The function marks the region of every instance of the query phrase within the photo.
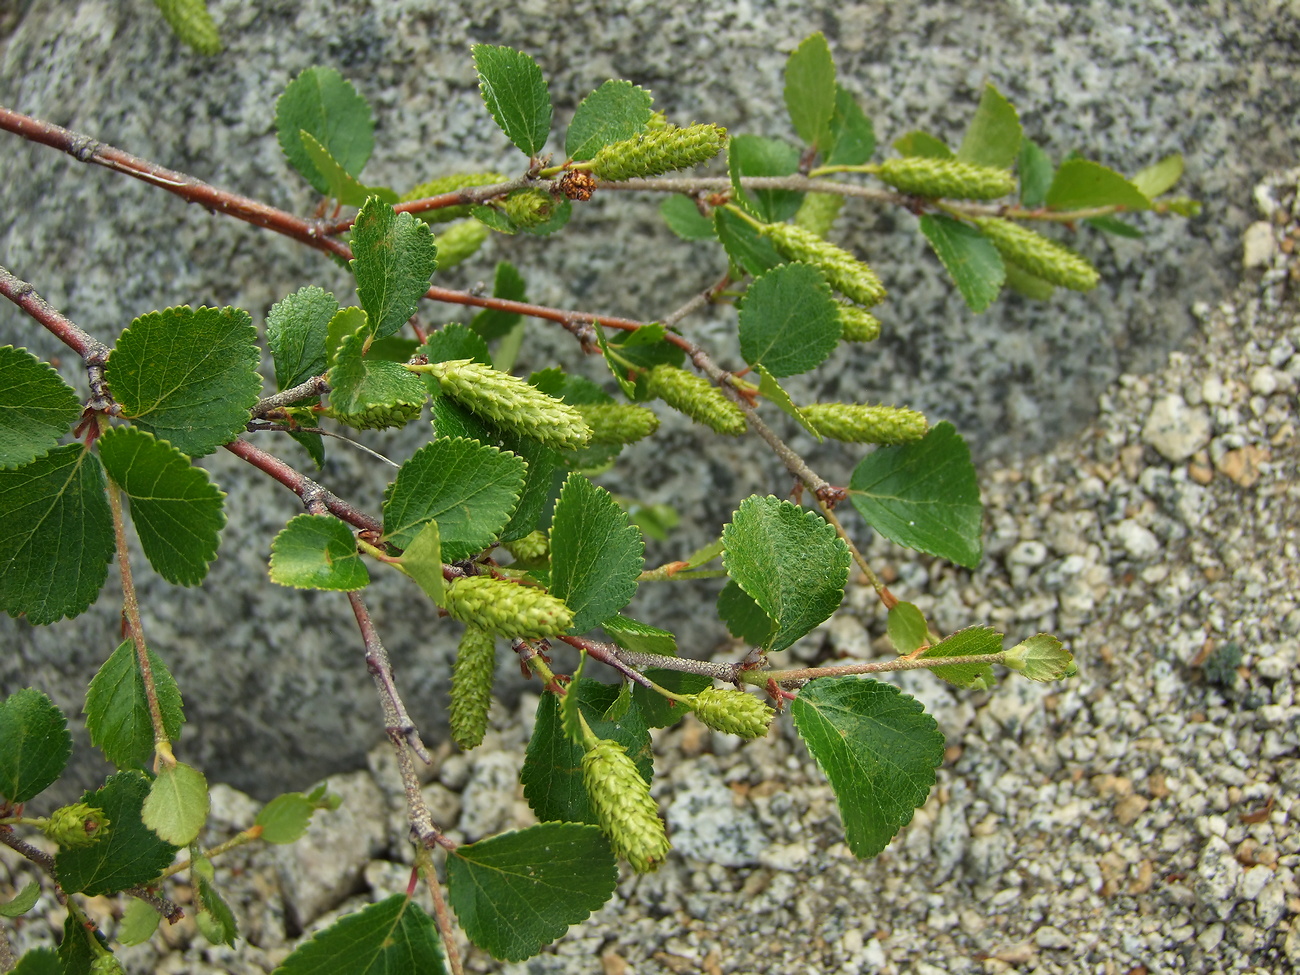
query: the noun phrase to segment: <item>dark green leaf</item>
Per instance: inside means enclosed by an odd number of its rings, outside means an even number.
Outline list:
[[[542,518],[550,512],[555,496],[554,488],[555,474],[560,465],[560,453],[533,439],[504,432],[500,437],[503,448],[523,458],[528,466],[527,475],[517,504],[506,527],[500,533],[499,540],[505,542],[517,540],[538,529]]]
[[[644,326],[629,334],[622,334],[617,342],[606,342],[603,329],[597,326],[598,340],[613,374],[626,395],[635,400],[648,399],[644,375],[657,364],[667,364],[680,367],[685,361],[684,351],[678,346],[667,341],[665,328],[657,323]],[[627,377],[635,372],[635,382],[629,382]]]
[[[940,159],[953,159],[954,155],[947,145],[937,138],[927,133],[920,131],[913,131],[901,137],[893,142],[893,146],[902,156],[917,156]]]
[[[0,472],[0,605],[11,617],[25,614],[31,623],[44,624],[80,614],[95,600],[106,579],[114,547],[112,518],[107,500],[103,470],[99,460],[80,443],[56,447],[41,458],[17,470]]]
[[[133,642],[129,639],[121,644],[101,667],[89,685],[85,706],[86,724],[92,743],[102,751],[109,762],[121,769],[142,769],[152,760],[154,752],[154,735],[143,680],[138,666]],[[179,736],[184,720],[181,697],[173,677],[156,654],[149,649],[148,656],[166,733],[173,741]]]
[[[92,972],[91,965],[100,953],[98,949],[103,947],[96,937],[96,932],[87,928],[76,915],[70,912],[63,923],[63,938],[58,949],[61,975],[98,975]]]
[[[469,326],[488,342],[501,338],[511,331],[521,320],[521,316],[517,313],[488,309],[484,309],[475,316]],[[514,301],[526,301],[526,283],[518,271],[511,263],[503,261],[497,264],[494,281],[493,297]]]
[[[683,705],[677,704],[659,693],[635,683],[632,692],[634,701],[648,727],[653,728],[668,727],[680,721],[690,710]],[[707,676],[679,671],[655,668],[648,668],[643,674],[660,686],[677,694],[694,694],[712,685],[712,680]]]
[[[31,881],[9,901],[0,902],[0,917],[16,918],[24,914],[34,906],[39,898],[41,890],[39,882]]]
[[[1130,239],[1139,239],[1144,236],[1143,232],[1115,216],[1100,216],[1085,219],[1087,224],[1103,232]]]
[[[902,546],[942,557],[971,569],[977,566],[982,555],[981,536],[982,509],[975,470],[967,446],[950,422],[940,422],[921,440],[907,445],[878,448],[857,464],[850,481],[850,500],[871,527]]]
[[[539,154],[547,140],[552,117],[551,99],[540,68],[533,58],[522,52],[503,46],[475,44],[471,49],[479,77],[479,88],[490,114],[513,144],[530,157]]]
[[[23,349],[3,345],[0,349],[0,470],[18,468],[46,455],[71,428],[81,414],[81,405],[74,390],[66,384],[53,368]]]
[[[223,494],[211,483],[205,470],[193,466],[180,451],[143,430],[132,428],[116,428],[106,431],[97,442],[101,460],[108,475],[130,499],[131,518],[145,554],[156,573],[175,585],[192,586],[201,583],[217,553],[220,531],[224,527]]]
[[[0,776],[0,795],[11,804],[23,803],[39,794],[59,778],[71,754],[72,740],[66,726],[66,717],[47,695],[38,690],[27,688],[13,693],[0,704]]]
[[[547,822],[457,847],[447,858],[448,898],[469,939],[498,959],[515,962],[527,959],[564,933],[570,925],[581,922],[608,900],[617,885],[619,869],[608,843],[597,827],[563,822]]]
[[[429,362],[433,363],[466,359],[471,359],[488,366],[492,365],[491,353],[484,338],[468,326],[453,322],[439,330],[429,333],[427,343],[419,348],[418,352],[427,356]],[[430,383],[436,388],[436,380],[430,379]]]
[[[262,381],[256,370],[261,358],[249,314],[241,309],[181,306],[139,316],[120,336],[105,368],[105,377],[126,418],[192,457],[202,456],[236,437],[244,428],[261,391]]]
[[[1006,263],[1006,283],[1008,287],[1027,298],[1044,302],[1050,298],[1055,288],[1053,284],[1032,274],[1013,263]]]
[[[90,896],[112,893],[153,880],[170,864],[178,848],[160,839],[141,819],[142,808],[150,789],[149,779],[140,771],[128,770],[111,775],[101,789],[84,795],[81,801],[103,811],[110,824],[107,837],[90,846],[61,850],[55,859],[60,886],[67,892],[80,892]]]
[[[838,345],[841,329],[836,303],[819,271],[811,265],[796,262],[779,266],[763,273],[750,285],[739,313],[739,340],[742,357],[752,366],[763,365],[773,377],[781,378],[806,372],[821,364]]]
[[[926,650],[920,656],[926,659],[940,657],[973,656],[1000,653],[1002,649],[1002,635],[987,626],[972,626],[955,633]],[[934,668],[932,672],[943,680],[962,688],[990,689],[996,681],[991,664],[973,663]]]
[[[419,340],[393,335],[373,341],[366,353],[367,357],[373,360],[383,360],[400,363],[406,363],[415,355],[420,346]]]
[[[652,115],[652,95],[647,91],[624,80],[607,80],[579,104],[566,135],[565,153],[575,161],[589,160],[604,146],[629,139],[644,130]]]
[[[769,240],[759,234],[758,230],[740,216],[725,208],[718,208],[713,212],[717,235],[731,262],[739,268],[740,272],[757,276],[772,267],[784,263],[784,259],[775,249]]]
[[[275,975],[353,975],[360,972],[369,975],[447,975],[443,950],[434,921],[404,894],[395,894],[356,913],[348,914],[298,947],[275,971]]]
[[[561,492],[551,522],[551,594],[563,600],[574,612],[574,622],[570,633],[585,633],[622,609],[636,592],[638,577],[644,566],[644,542],[640,532],[628,523],[628,516],[605,489],[597,487],[579,473],[570,474]]]
[[[741,183],[741,177],[776,177],[792,175],[797,172],[801,154],[798,147],[780,140],[750,135],[735,135],[728,140],[728,169],[736,200],[762,221],[770,223],[783,221],[793,216],[803,199],[803,193],[786,190],[743,190]]]
[[[45,948],[38,948],[27,952],[20,958],[17,965],[9,975],[70,975],[64,967],[60,957],[53,949]],[[69,921],[75,925],[75,919],[69,917]]]
[[[755,646],[766,646],[777,631],[777,623],[733,580],[729,580],[720,593],[717,600],[717,610],[719,617],[733,636]]]
[[[398,193],[386,187],[372,187],[361,183],[343,168],[317,139],[307,131],[301,130],[300,137],[305,152],[318,173],[323,176],[327,187],[327,195],[342,205],[360,207],[372,196],[388,204],[396,204],[399,200]]]
[[[428,388],[421,377],[395,362],[366,358],[363,352],[367,330],[363,329],[343,340],[336,353],[328,377],[331,387],[329,402],[332,410],[345,417],[361,415],[376,409],[418,410],[428,397]]]
[[[467,558],[490,546],[507,524],[518,501],[526,477],[526,464],[517,456],[477,442],[459,438],[440,438],[422,447],[405,463],[385,492],[384,511],[385,540],[404,549],[430,519],[438,521],[443,561],[451,562]]]
[[[1047,194],[1053,180],[1055,170],[1045,151],[1030,139],[1026,138],[1022,140],[1019,158],[1020,198],[1022,205],[1028,208],[1037,208],[1045,205]]]
[[[200,771],[184,763],[177,763],[171,766],[163,765],[153,781],[142,809],[142,821],[162,839],[177,846],[186,846],[195,841],[208,815],[210,800],[206,779]]]
[[[784,650],[830,616],[842,601],[850,563],[850,551],[831,526],[820,515],[774,497],[752,496],[744,500],[723,531],[724,553],[722,558],[730,576],[778,626],[765,648],[772,651]]]
[[[1018,157],[1022,135],[1022,129],[1016,110],[991,83],[986,84],[975,114],[969,125],[957,154],[959,160],[996,169],[1010,169]]]
[[[317,805],[300,793],[287,793],[276,797],[264,806],[255,819],[255,824],[262,827],[261,839],[271,844],[286,844],[295,842],[304,835]]]
[[[824,153],[831,143],[831,121],[836,105],[835,65],[827,42],[820,31],[806,38],[790,55],[785,68],[784,100],[796,132],[804,142]]]
[[[1156,163],[1139,171],[1130,181],[1147,199],[1154,199],[1173,188],[1182,176],[1184,168],[1183,156],[1176,152],[1163,158]]]
[[[497,207],[485,204],[471,206],[470,214],[491,230],[508,235],[512,235],[518,232],[519,228],[510,217]]]
[[[271,308],[266,320],[267,341],[275,366],[277,389],[282,392],[326,371],[326,340],[329,324],[339,307],[333,295],[316,286],[306,286],[287,296]]]
[[[704,240],[715,239],[717,235],[712,219],[701,214],[699,208],[690,197],[680,194],[671,196],[664,200],[660,207],[660,212],[668,227],[679,237],[686,240]]]
[[[944,738],[921,704],[892,686],[868,679],[840,677],[816,679],[805,686],[792,704],[791,713],[797,729],[835,791],[849,847],[858,858],[872,858],[883,850],[895,833],[911,820],[915,808],[924,802],[935,781],[935,769],[943,760]]]
[[[283,586],[306,589],[353,591],[364,588],[370,581],[368,571],[358,554],[356,540],[348,526],[334,517],[302,514],[293,518],[277,535],[273,542],[269,573],[271,581]]]
[[[390,335],[401,329],[416,311],[429,286],[430,279],[437,266],[435,241],[429,226],[408,213],[396,213],[391,206],[371,197],[358,213],[352,230],[351,243],[354,256],[350,264],[357,281],[357,295],[368,316],[370,329],[376,338]]]
[[[1146,210],[1150,205],[1148,198],[1122,175],[1098,163],[1074,157],[1063,162],[1057,171],[1045,199],[1046,206],[1051,210],[1066,211],[1113,205],[1130,210]]]
[[[847,165],[854,166],[864,164],[875,152],[875,137],[873,124],[864,112],[851,92],[837,83],[835,108],[830,125],[833,147],[829,153],[824,153],[825,164],[840,166]]]
[[[921,230],[953,279],[970,309],[981,313],[995,300],[1005,280],[1006,273],[1003,260],[994,245],[976,228],[942,214],[924,214],[920,219]]]
[[[889,609],[887,620],[887,633],[894,650],[901,655],[905,655],[930,642],[929,628],[925,617],[917,606],[909,602],[899,602]]]
[[[276,125],[279,142],[290,164],[322,194],[330,192],[327,181],[312,162],[298,134],[302,131],[310,132],[348,174],[358,176],[373,151],[373,121],[369,104],[334,68],[314,67],[305,70],[288,86],[276,103]]]

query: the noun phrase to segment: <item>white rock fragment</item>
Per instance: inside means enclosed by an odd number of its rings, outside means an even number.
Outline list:
[[[1071,947],[1074,942],[1060,929],[1050,925],[1045,925],[1037,929],[1034,935],[1034,941],[1039,947],[1048,949],[1061,950]]]
[[[1184,461],[1208,444],[1212,433],[1212,423],[1205,409],[1190,407],[1181,396],[1171,394],[1156,400],[1142,430],[1141,438],[1168,460],[1176,463]]]
[[[1160,552],[1161,543],[1155,534],[1132,519],[1126,519],[1115,525],[1111,532],[1115,539],[1134,560],[1142,561],[1153,558]]]
[[[1195,892],[1200,907],[1211,916],[1226,920],[1233,914],[1244,869],[1234,856],[1231,848],[1225,840],[1213,835],[1205,844],[1196,869]]]
[[[1243,235],[1243,268],[1250,269],[1265,267],[1271,263],[1276,252],[1276,243],[1271,224],[1265,220],[1250,224]]]

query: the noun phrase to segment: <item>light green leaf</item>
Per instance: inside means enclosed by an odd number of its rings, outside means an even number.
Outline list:
[[[909,602],[899,602],[889,609],[887,619],[887,633],[894,650],[901,655],[905,655],[930,642],[929,627],[925,617],[917,606]]]
[[[262,827],[261,839],[272,844],[287,844],[295,842],[305,834],[317,805],[304,795],[295,792],[280,795],[266,804],[255,818],[255,824]]]
[[[60,956],[54,949],[46,948],[36,948],[24,953],[9,975],[68,975]],[[67,924],[65,920],[65,930]]]
[[[113,893],[153,880],[171,863],[178,847],[162,840],[141,820],[142,808],[150,789],[149,781],[141,771],[127,770],[111,775],[101,789],[84,795],[81,801],[103,811],[110,825],[107,836],[91,846],[63,849],[56,855],[56,868],[60,886],[67,892],[79,892],[91,896]]]
[[[817,31],[801,42],[788,58],[785,71],[784,100],[796,132],[805,143],[823,152],[831,145],[831,121],[836,105],[836,70],[829,47],[822,33]]]
[[[714,221],[717,235],[725,250],[730,261],[740,269],[738,274],[746,273],[757,276],[768,269],[784,263],[784,259],[775,249],[768,238],[760,235],[757,229],[739,215],[723,207],[714,210]]]
[[[1057,171],[1045,199],[1046,206],[1051,210],[1068,211],[1113,205],[1129,210],[1144,210],[1149,208],[1151,202],[1140,190],[1120,174],[1098,163],[1079,158],[1064,161]]]
[[[744,500],[723,531],[724,552],[723,560],[730,577],[778,626],[765,647],[771,651],[784,650],[830,616],[842,600],[850,563],[850,553],[831,525],[815,513],[778,498],[752,496]]]
[[[448,898],[464,931],[474,943],[502,961],[520,961],[536,954],[541,948],[562,935],[570,925],[581,922],[611,898],[618,881],[617,864],[608,843],[596,826],[550,821],[457,847],[447,858]]]
[[[1181,153],[1176,152],[1163,158],[1156,163],[1141,170],[1133,176],[1131,181],[1134,187],[1148,199],[1154,199],[1173,188],[1182,176],[1184,169],[1184,162]]]
[[[873,122],[865,114],[853,94],[837,83],[835,108],[830,124],[833,147],[824,157],[826,165],[861,165],[871,157],[875,150],[875,138]]]
[[[293,518],[277,535],[273,542],[269,574],[271,581],[283,586],[305,589],[352,591],[364,588],[370,581],[368,570],[358,554],[356,540],[347,525],[332,516],[301,514]]]
[[[327,187],[327,195],[343,206],[362,206],[369,197],[374,197],[387,204],[395,204],[400,201],[398,194],[388,187],[372,187],[361,183],[343,168],[314,136],[305,130],[301,130],[299,134],[306,154],[317,171],[324,177]]]
[[[1022,135],[1022,128],[1016,110],[989,82],[985,87],[975,114],[968,127],[957,153],[957,160],[997,169],[1009,169],[1018,157]]]
[[[428,520],[406,548],[401,558],[401,566],[435,604],[442,605],[444,582],[439,529],[437,520]]]
[[[670,632],[622,615],[614,615],[602,621],[600,625],[614,642],[627,649],[639,652],[676,656],[676,636]]]
[[[974,656],[998,653],[1002,652],[1002,635],[989,627],[977,625],[958,631],[923,652],[920,658],[929,659],[939,657]],[[934,668],[932,673],[944,680],[961,688],[990,689],[996,681],[991,664],[973,663]]]
[[[11,899],[0,903],[0,917],[14,918],[22,916],[34,906],[39,898],[41,890],[39,882],[31,881]]]
[[[348,914],[298,947],[275,971],[274,975],[350,975],[355,972],[373,975],[446,975],[444,952],[434,922],[420,907],[403,894],[395,894],[356,913]]]
[[[354,334],[345,337],[336,351],[328,376],[331,387],[329,406],[340,418],[363,428],[373,425],[401,425],[422,407],[428,396],[428,389],[423,380],[400,364],[388,360],[365,358],[364,350],[367,328],[363,328]]]
[[[143,769],[154,756],[154,734],[142,677],[138,666],[133,642],[129,639],[120,644],[89,684],[85,706],[86,726],[93,744],[103,752],[108,761],[120,769]],[[150,648],[148,656],[166,733],[173,742],[178,738],[184,721],[181,696],[172,676],[158,656]]]
[[[1043,682],[1059,680],[1073,674],[1074,659],[1071,653],[1064,648],[1060,640],[1049,634],[1040,633],[1018,644],[1007,652],[1004,662],[1009,668],[1019,671],[1031,680]]]
[[[754,646],[767,646],[777,630],[777,623],[733,580],[729,580],[720,593],[717,600],[717,610],[719,617],[732,635]]]
[[[267,342],[275,364],[277,390],[284,391],[326,371],[326,339],[331,320],[339,309],[338,303],[332,294],[314,286],[305,286],[273,305],[266,319]]]
[[[208,815],[210,800],[206,779],[200,771],[184,763],[177,763],[172,766],[163,765],[152,783],[142,809],[142,821],[163,840],[179,847],[188,845],[196,840]]]
[[[441,438],[423,446],[405,463],[385,492],[384,509],[384,539],[403,549],[413,542],[422,527],[431,519],[438,521],[442,561],[452,562],[471,556],[490,546],[509,521],[525,481],[526,464],[517,456],[469,439]]]
[[[207,472],[192,465],[182,452],[141,429],[116,427],[105,432],[97,441],[100,457],[108,475],[129,497],[131,518],[145,554],[158,574],[175,585],[192,586],[201,583],[217,553],[220,531],[224,527],[223,494],[210,482]]]
[[[629,139],[644,130],[652,115],[652,94],[628,81],[610,79],[606,81],[579,104],[566,135],[565,153],[575,161],[589,160],[604,146]]]
[[[196,925],[209,943],[216,945],[220,944],[233,945],[238,935],[238,928],[232,912],[213,883],[214,871],[211,863],[206,857],[196,857],[190,873],[196,884],[197,902]]]
[[[0,608],[15,618],[23,613],[32,624],[46,624],[82,613],[96,598],[105,581],[114,548],[112,519],[105,491],[103,470],[98,458],[77,442],[52,449],[43,457],[14,471],[0,471]]]
[[[72,742],[64,713],[41,691],[27,687],[10,695],[0,705],[0,778],[0,795],[11,804],[23,803],[42,792],[59,778],[71,754]]]
[[[967,224],[942,214],[924,214],[920,219],[921,230],[948,271],[972,311],[982,312],[995,300],[1005,280],[1006,274],[1004,263],[997,249],[980,231]]]
[[[391,206],[372,196],[358,212],[352,231],[351,244],[354,256],[350,264],[357,281],[356,289],[362,308],[366,311],[373,336],[379,338],[390,335],[401,329],[416,311],[429,286],[430,279],[437,266],[435,241],[429,226],[409,213],[396,213]]]
[[[368,335],[373,333],[373,329],[369,326],[367,314],[361,307],[349,306],[340,309],[332,315],[327,325],[325,346],[327,367],[334,364],[344,340],[364,329]]]
[[[466,359],[470,359],[491,367],[492,359],[487,343],[481,335],[467,326],[455,322],[429,334],[426,344],[418,348],[418,352],[428,357],[428,361],[433,363]],[[439,388],[435,379],[427,376],[427,382],[431,390],[438,392]]]
[[[638,577],[644,566],[644,543],[640,531],[629,524],[628,517],[607,490],[595,486],[581,474],[573,473],[567,479],[560,493],[551,522],[551,593],[564,601],[575,612],[571,633],[585,633],[623,608],[636,592]]]
[[[893,146],[902,156],[916,156],[940,159],[951,159],[955,158],[954,154],[948,146],[936,137],[924,132],[917,130],[907,134],[894,141]]]
[[[469,326],[488,342],[499,339],[511,332],[523,320],[520,314],[492,309],[485,309],[477,313]],[[522,302],[526,300],[526,283],[519,271],[509,262],[502,261],[497,264],[494,278],[493,297]],[[497,368],[505,369],[502,365],[497,364]]]
[[[479,88],[490,114],[513,144],[528,156],[536,156],[546,144],[552,117],[551,99],[540,68],[531,56],[508,47],[476,43],[471,49],[479,77]]]
[[[762,221],[772,223],[784,221],[794,215],[803,199],[803,193],[786,190],[743,190],[741,183],[741,177],[777,176],[792,176],[798,169],[801,153],[798,147],[780,140],[750,135],[734,135],[728,141],[728,169],[736,200]]]
[[[919,702],[890,685],[857,677],[820,678],[804,686],[790,710],[797,730],[835,790],[849,848],[860,859],[879,855],[897,831],[910,821],[916,808],[924,802],[935,782],[935,769],[943,760],[944,737]]]
[[[739,313],[739,338],[741,354],[750,365],[763,365],[773,377],[781,378],[809,371],[827,359],[838,344],[841,331],[836,302],[820,272],[813,266],[797,262],[779,266],[763,273],[750,285]]]
[[[1045,301],[1049,299],[1055,290],[1055,286],[1051,283],[1028,272],[1013,263],[1005,264],[1007,286],[1021,295],[1032,300]]]
[[[1019,157],[1020,200],[1023,206],[1034,209],[1045,205],[1048,191],[1054,179],[1055,170],[1045,151],[1030,139],[1024,138],[1022,142]]]
[[[687,196],[679,194],[670,196],[663,201],[660,207],[660,213],[671,231],[683,240],[704,240],[715,239],[717,235],[712,219],[703,215],[693,200]]]
[[[242,432],[261,391],[262,381],[256,370],[261,357],[249,314],[241,309],[181,306],[141,315],[121,334],[105,368],[105,378],[126,418],[192,457],[204,456]]]
[[[132,897],[128,901],[116,932],[116,938],[122,945],[135,945],[142,944],[150,939],[158,928],[162,917],[145,901]]]
[[[820,442],[824,439],[821,433],[808,421],[776,379],[771,374],[766,367],[761,364],[755,367],[760,377],[759,390],[760,394],[776,405],[784,412],[796,420],[804,430]]]
[[[24,349],[17,349],[12,346],[0,346],[0,470],[18,468],[46,455],[71,428],[80,416],[81,404],[74,390],[66,384],[54,369]]]
[[[313,67],[305,70],[288,86],[276,103],[275,120],[279,142],[290,164],[321,194],[329,193],[328,181],[312,162],[300,138],[300,131],[307,131],[321,144],[346,172],[355,177],[361,172],[373,149],[373,121],[369,104],[334,68]]]
[[[969,568],[977,566],[982,555],[981,536],[982,509],[976,475],[967,446],[950,422],[934,425],[922,440],[906,445],[879,448],[866,456],[856,467],[850,481],[850,500],[869,525],[886,537],[909,548],[939,556]]]
[[[1125,222],[1117,216],[1105,215],[1085,219],[1088,225],[1105,233],[1130,239],[1140,239],[1145,236],[1140,230]]]

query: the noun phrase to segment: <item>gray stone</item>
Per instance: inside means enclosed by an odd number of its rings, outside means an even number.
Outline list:
[[[731,791],[707,766],[697,763],[678,777],[674,797],[668,807],[666,819],[675,849],[683,855],[726,866],[749,866],[758,864],[768,843],[761,825],[749,809],[737,808]]]
[[[1196,869],[1195,888],[1199,905],[1209,916],[1224,920],[1230,919],[1237,899],[1243,870],[1226,841],[1217,836],[1211,836],[1203,847]]]
[[[1175,395],[1168,395],[1156,400],[1142,430],[1142,438],[1168,460],[1178,462],[1186,460],[1209,443],[1212,431],[1211,419],[1204,409],[1190,407],[1182,397]]]

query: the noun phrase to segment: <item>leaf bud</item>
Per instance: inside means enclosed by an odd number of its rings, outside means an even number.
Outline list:
[[[542,589],[483,576],[470,576],[453,579],[444,590],[444,608],[453,618],[500,636],[511,638],[536,639],[564,633],[573,623],[573,612],[564,602]]]
[[[747,424],[743,411],[715,386],[699,376],[668,364],[659,364],[647,374],[647,388],[650,393],[697,422],[701,423],[722,434],[740,437],[747,431]]]
[[[652,410],[638,405],[623,403],[601,403],[597,404],[579,404],[576,408],[593,431],[591,440],[592,444],[613,445],[632,443],[654,433],[659,425],[659,418]]]
[[[852,300],[869,307],[884,301],[886,292],[878,277],[870,267],[859,261],[851,254],[803,228],[785,223],[764,225],[762,232],[771,239],[778,252],[788,259],[810,264],[818,268],[834,288]]]
[[[402,427],[420,415],[423,407],[423,401],[413,403],[376,404],[358,413],[348,414],[341,413],[328,407],[322,414],[357,430],[384,429]]]
[[[51,813],[41,827],[45,835],[65,849],[85,847],[93,845],[109,834],[111,822],[105,817],[102,809],[92,807],[86,803],[80,802],[58,808]]]
[[[844,204],[844,197],[834,193],[811,192],[806,194],[793,219],[795,224],[821,237],[825,236],[832,226]]]
[[[1077,668],[1072,654],[1064,648],[1061,642],[1050,634],[1040,633],[1022,642],[1006,652],[1003,661],[1004,665],[1023,674],[1031,680],[1042,682],[1054,681],[1077,674]]]
[[[450,225],[435,238],[438,269],[444,271],[459,264],[476,253],[489,236],[489,231],[486,225],[476,219],[470,218]]]
[[[743,691],[709,687],[694,695],[682,695],[679,700],[692,709],[699,720],[710,728],[747,739],[765,737],[775,712],[758,698]]]
[[[545,561],[549,555],[549,538],[545,532],[538,530],[518,539],[503,544],[517,562],[528,563],[539,563]]]
[[[495,171],[469,174],[455,174],[439,178],[419,185],[401,197],[401,203],[446,194],[461,189],[507,182],[508,177]],[[460,219],[469,215],[472,204],[464,204],[417,212],[416,216],[428,223],[440,223]],[[439,259],[442,268],[442,259],[440,254]]]
[[[837,403],[816,403],[799,408],[806,420],[823,436],[847,442],[893,445],[916,441],[925,436],[929,427],[925,416],[919,412],[904,408]]]
[[[847,342],[869,342],[877,339],[881,331],[881,324],[878,318],[866,310],[856,306],[838,305],[837,313],[841,326],[841,339]]]
[[[975,225],[993,244],[1003,258],[1047,282],[1078,291],[1090,290],[1098,283],[1099,275],[1095,268],[1083,257],[1070,249],[1035,232],[1005,219],[988,217],[975,219]]]
[[[1015,179],[1009,170],[977,165],[955,159],[941,159],[917,156],[889,159],[878,166],[877,174],[882,181],[906,193],[930,198],[993,199],[1011,194],[1015,189]]]
[[[499,426],[562,450],[582,447],[591,439],[591,429],[577,410],[516,377],[469,359],[462,359],[411,367],[415,371],[427,373],[436,377],[443,394],[471,412],[487,417]]]
[[[649,177],[695,166],[712,158],[722,149],[726,139],[726,129],[710,123],[701,123],[682,128],[670,125],[662,128],[651,128],[629,139],[604,146],[591,160],[591,171],[599,180],[620,181],[636,177]]]
[[[125,970],[114,954],[105,950],[100,954],[96,955],[89,966],[90,975],[125,975]]]
[[[457,654],[453,668],[449,715],[449,725],[453,739],[462,750],[468,751],[481,743],[486,729],[495,669],[495,637],[490,633],[474,625],[467,625],[459,643]]]
[[[589,746],[582,759],[583,781],[599,823],[616,855],[626,859],[639,874],[653,871],[661,865],[670,849],[666,831],[646,782],[621,744],[611,740],[589,739]]]
[[[526,187],[512,192],[497,204],[499,208],[512,222],[516,227],[521,229],[539,226],[551,218],[558,203],[557,199],[547,190],[536,187]]]

